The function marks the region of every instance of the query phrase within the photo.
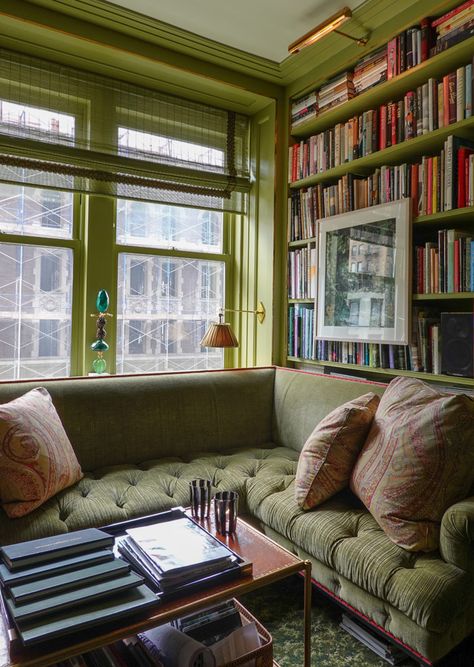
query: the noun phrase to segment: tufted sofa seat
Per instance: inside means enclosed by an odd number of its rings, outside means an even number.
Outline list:
[[[336,379],[274,367],[257,369],[146,376],[83,378],[37,382],[0,383],[0,403],[6,402],[39,385],[47,386],[85,473],[84,478],[21,519],[12,520],[0,514],[0,544],[4,544],[91,526],[99,526],[188,503],[188,481],[197,477],[211,478],[214,488],[238,490],[241,512],[277,542],[312,562],[314,583],[319,589],[402,645],[423,664],[432,664],[472,632],[474,625],[474,498],[456,504],[447,511],[442,521],[440,551],[428,554],[409,553],[392,543],[358,500],[348,489],[308,513],[299,509],[294,500],[294,480],[300,450],[316,424],[333,408],[370,390],[381,395],[386,385]]]

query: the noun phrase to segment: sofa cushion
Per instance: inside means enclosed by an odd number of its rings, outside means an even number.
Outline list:
[[[0,501],[5,512],[12,518],[21,517],[31,512],[59,491],[77,482],[82,476],[81,468],[47,390],[39,387],[8,403],[0,405]]]
[[[380,399],[378,395],[370,392],[342,405],[330,412],[315,428],[304,445],[298,463],[295,486],[296,502],[304,509],[310,509],[320,504],[348,485],[353,467],[367,436]]]
[[[294,480],[290,474],[282,478],[275,475],[264,479],[262,486],[259,479],[248,480],[247,501],[251,512],[265,525],[287,538],[294,546],[296,553],[306,552],[333,570],[335,579],[340,575],[377,598],[382,603],[386,602],[400,611],[422,627],[434,632],[442,633],[450,627],[453,609],[462,607],[468,603],[470,593],[469,574],[450,564],[443,562],[437,553],[426,554],[409,552],[391,542],[374,519],[359,500],[347,488],[308,513],[298,507],[294,497]]]
[[[411,551],[430,551],[438,548],[440,525],[443,514],[448,507],[468,496],[474,479],[474,401],[465,395],[442,394],[418,379],[399,377],[391,382],[382,398],[366,443],[353,471],[351,487],[371,512],[390,538],[397,544]]]
[[[137,465],[112,466],[87,473],[81,481],[47,501],[44,505],[29,515],[14,521],[6,519],[0,523],[0,545],[93,526],[100,526],[165,510],[175,506],[187,506],[189,502],[189,480],[200,477],[212,480],[214,490],[236,490],[239,494],[239,513],[243,515],[248,511],[246,496],[246,485],[248,480],[263,479],[268,475],[278,474],[283,476],[289,465],[296,467],[297,452],[282,447],[272,448],[271,442],[266,447],[235,450],[224,455],[207,453],[195,454],[188,462],[179,457],[149,460]]]

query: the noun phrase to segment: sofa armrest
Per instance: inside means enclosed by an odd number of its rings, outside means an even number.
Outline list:
[[[466,499],[453,505],[444,513],[441,524],[440,539],[440,552],[444,561],[450,563],[463,570],[468,571],[474,571],[474,496]]]

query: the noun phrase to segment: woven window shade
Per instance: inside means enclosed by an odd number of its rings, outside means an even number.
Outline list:
[[[247,192],[250,188],[248,144],[248,118],[239,114],[142,88],[123,82],[0,49],[0,181],[44,187],[227,211],[244,212]]]

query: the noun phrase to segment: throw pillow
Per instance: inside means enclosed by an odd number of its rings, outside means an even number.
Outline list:
[[[430,551],[438,548],[440,525],[443,514],[451,505],[467,497],[474,479],[474,401],[467,396],[441,393],[418,379],[400,377],[392,381],[383,395],[367,440],[353,471],[350,488],[358,495],[391,540],[409,551]]]
[[[37,388],[8,403],[0,405],[0,502],[9,517],[16,518],[28,514],[59,491],[73,484],[83,477],[80,466],[48,392],[45,388]]]
[[[376,394],[368,393],[338,407],[326,416],[315,428],[306,442],[300,455],[297,468],[295,487],[296,502],[304,509],[310,509],[326,500],[348,485],[353,466],[364,443],[380,400]]]

